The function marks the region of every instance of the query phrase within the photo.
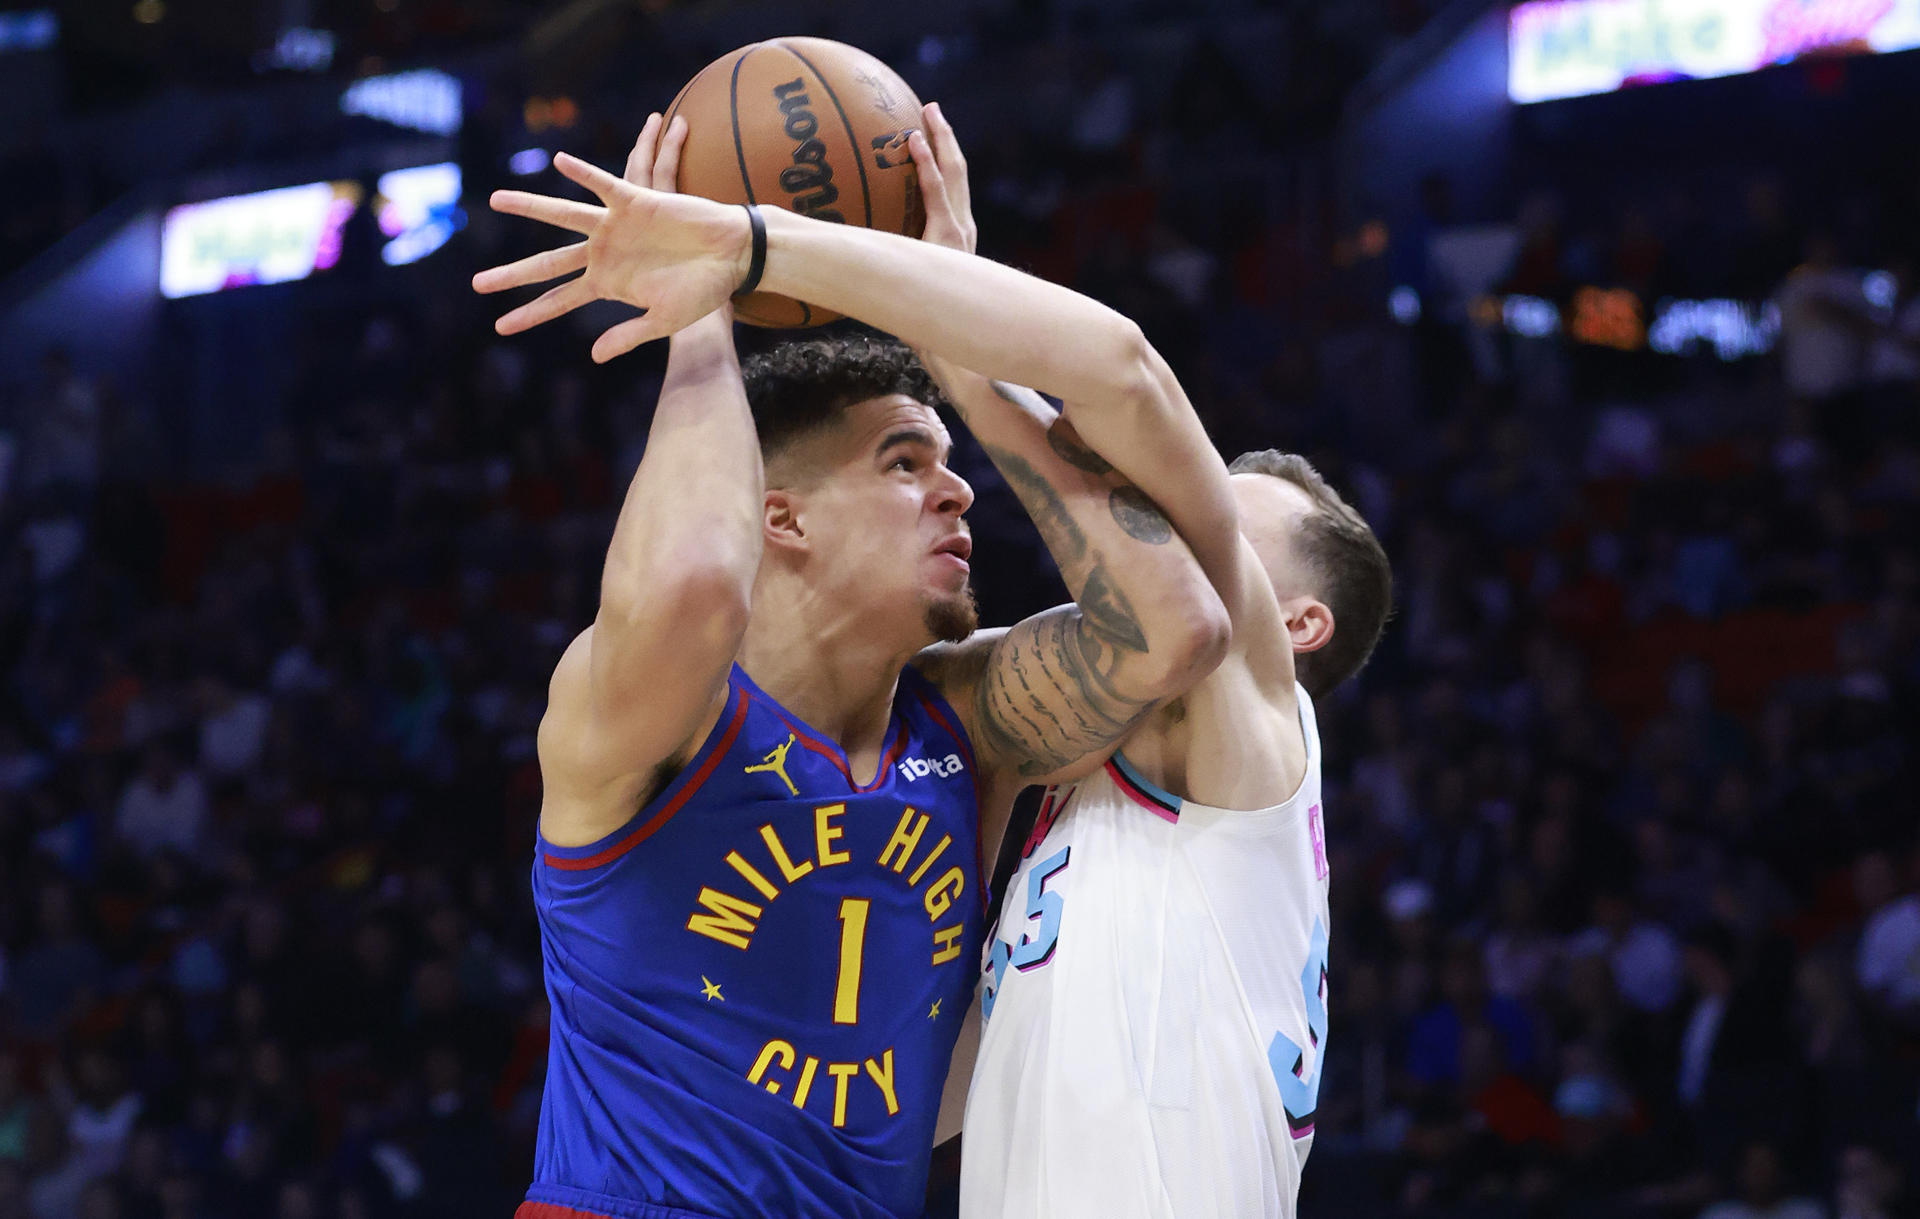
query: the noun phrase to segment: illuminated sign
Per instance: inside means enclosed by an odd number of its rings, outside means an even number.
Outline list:
[[[342,228],[359,204],[360,188],[352,182],[320,182],[174,207],[165,216],[162,236],[161,293],[171,299],[249,285],[288,282],[334,266],[340,257]]]
[[[1725,362],[1766,354],[1776,347],[1781,329],[1781,313],[1774,303],[1717,299],[1700,300],[1661,298],[1649,311],[1638,296],[1624,289],[1587,287],[1576,290],[1567,315],[1551,300],[1527,295],[1477,297],[1469,312],[1475,324],[1485,329],[1498,329],[1518,338],[1542,340],[1564,336],[1576,343],[1625,351],[1649,350],[1663,355],[1690,356],[1707,350]],[[1397,288],[1389,300],[1389,311],[1400,323],[1410,325],[1419,319],[1418,304],[1406,309],[1401,294],[1412,297],[1411,289]]]
[[[1771,352],[1778,340],[1782,321],[1778,307],[1770,302],[1759,304],[1723,299],[1695,301],[1662,301],[1647,335],[1649,348],[1662,354],[1689,355],[1702,347],[1710,347],[1723,362]]]
[[[418,69],[410,71],[358,80],[343,93],[340,104],[343,113],[370,117],[412,129],[445,136],[459,132],[462,120],[460,83],[457,78],[437,69]]]
[[[450,162],[392,171],[379,177],[374,208],[379,229],[390,239],[382,248],[381,259],[388,265],[403,265],[415,262],[436,250],[467,222],[460,205],[461,177],[458,164]]]
[[[1530,0],[1513,8],[1509,22],[1509,96],[1518,104],[1608,92],[1630,86],[1737,75],[1805,57],[1884,53],[1920,47],[1920,0]]]

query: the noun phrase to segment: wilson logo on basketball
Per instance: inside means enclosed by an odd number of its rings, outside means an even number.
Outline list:
[[[912,164],[908,138],[916,128],[910,128],[905,130],[883,134],[872,138],[871,142],[877,168],[883,169]]]
[[[811,107],[811,100],[802,78],[773,86],[772,92],[783,116],[785,134],[796,143],[791,152],[792,165],[779,173],[780,187],[791,197],[794,211],[825,221],[845,223],[844,215],[830,206],[839,198],[839,190],[833,183],[833,171],[827,160],[827,146],[818,138],[819,122]]]

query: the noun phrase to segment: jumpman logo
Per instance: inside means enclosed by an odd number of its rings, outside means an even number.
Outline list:
[[[743,773],[749,774],[770,771],[778,774],[783,783],[788,787],[791,794],[797,795],[797,788],[787,774],[785,767],[788,752],[795,743],[795,736],[790,733],[786,741],[769,752],[760,764],[746,766]]]

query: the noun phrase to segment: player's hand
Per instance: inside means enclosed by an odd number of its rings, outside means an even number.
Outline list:
[[[650,114],[630,153],[625,167],[624,180],[638,187],[672,193],[677,193],[677,174],[688,131],[688,123],[684,116],[677,116],[669,123],[665,122],[661,113]]]
[[[496,320],[495,330],[502,335],[515,334],[555,319],[597,299],[618,300],[647,310],[646,315],[608,328],[595,342],[591,355],[602,363],[645,343],[670,335],[727,304],[746,272],[750,254],[750,229],[743,209],[635,185],[563,152],[555,157],[555,168],[596,195],[602,206],[517,191],[496,191],[490,201],[495,210],[552,224],[586,236],[587,240],[478,273],[472,283],[477,291],[490,294],[585,271]],[[674,142],[670,137],[658,152],[663,155]],[[653,173],[663,168],[657,153]]]
[[[669,192],[677,192],[677,171],[686,136],[687,124],[684,117],[676,116],[671,123],[665,123],[661,114],[655,111],[649,115],[626,162],[624,180],[638,187]],[[582,242],[553,253],[563,255],[565,259],[550,259],[554,263],[578,264],[584,268],[587,256],[587,244]]]
[[[909,135],[909,150],[916,165],[926,213],[923,240],[972,254],[977,244],[977,228],[972,213],[966,163],[953,130],[936,102],[923,106],[923,128]]]
[[[650,115],[629,155],[623,179],[633,185],[671,193],[677,192],[677,178],[689,126],[685,116],[675,116],[669,123],[656,111]],[[734,314],[730,299],[705,319],[693,324],[683,335],[705,328],[731,342],[731,330]]]

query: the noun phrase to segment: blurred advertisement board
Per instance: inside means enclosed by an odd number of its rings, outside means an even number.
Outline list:
[[[1609,92],[1633,86],[1737,75],[1807,57],[1875,54],[1920,48],[1920,0],[1531,0],[1513,7],[1509,20],[1509,97],[1518,104]]]
[[[177,206],[167,213],[162,229],[161,294],[172,299],[246,285],[279,283],[302,279],[336,264],[341,252],[342,229],[360,202],[360,188],[350,181],[313,183]]]
[[[388,239],[381,249],[382,261],[391,266],[411,264],[440,248],[467,220],[460,206],[461,176],[458,164],[449,162],[388,172],[378,179],[373,207],[380,231]]]

